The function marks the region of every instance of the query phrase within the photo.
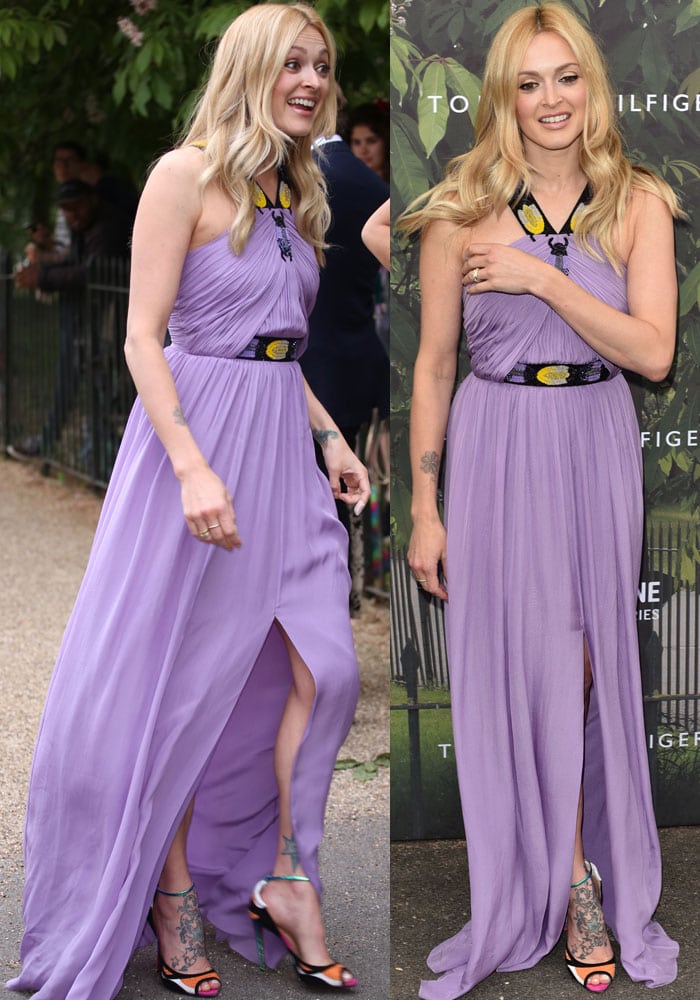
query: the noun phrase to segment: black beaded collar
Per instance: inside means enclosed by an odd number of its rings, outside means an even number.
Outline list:
[[[592,200],[593,194],[591,186],[587,184],[562,228],[559,232],[552,226],[531,192],[522,193],[524,185],[520,184],[509,204],[526,234],[534,241],[536,236],[541,235],[549,237],[548,242],[551,252],[555,259],[555,266],[564,273],[568,275],[568,269],[564,267],[563,258],[567,256],[568,236],[575,232],[578,212]]]
[[[292,247],[286,227],[284,212],[290,210],[292,198],[291,189],[286,172],[283,166],[278,166],[278,180],[276,198],[273,204],[258,183],[254,180],[252,183],[254,203],[258,211],[271,210],[271,215],[276,225],[275,234],[281,256],[284,261],[289,261],[293,260]]]

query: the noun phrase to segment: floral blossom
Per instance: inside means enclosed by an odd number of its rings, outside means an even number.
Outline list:
[[[146,14],[156,9],[158,0],[130,0],[131,5],[135,12],[141,15]]]
[[[540,211],[534,205],[524,204],[517,214],[527,232],[535,235],[544,232],[545,226],[545,221]]]
[[[130,41],[134,46],[139,47],[143,44],[143,33],[135,25],[130,18],[124,17],[117,18],[117,24],[120,30]]]

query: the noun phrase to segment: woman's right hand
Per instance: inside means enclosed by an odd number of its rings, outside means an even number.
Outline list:
[[[207,464],[181,475],[181,495],[184,514],[190,533],[199,541],[220,546],[228,551],[241,546],[242,542],[238,532],[231,495],[222,481]]]
[[[446,554],[446,531],[438,516],[428,521],[415,521],[408,549],[408,562],[417,582],[425,592],[444,600],[448,600],[448,592],[438,577],[438,570],[441,566],[443,579],[447,582]]]

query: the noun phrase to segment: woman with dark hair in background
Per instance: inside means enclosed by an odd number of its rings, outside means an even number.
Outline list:
[[[382,101],[377,103],[360,105],[348,112],[347,142],[354,154],[376,173],[380,175],[385,182],[389,184],[390,172],[389,141],[389,110]]]

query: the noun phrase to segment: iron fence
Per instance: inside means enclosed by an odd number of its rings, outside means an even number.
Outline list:
[[[41,459],[45,466],[69,471],[103,488],[107,483],[135,393],[123,354],[128,296],[128,261],[100,259],[89,264],[85,288],[74,291],[48,294],[14,287],[9,257],[4,255],[0,278],[1,328],[2,437],[5,447]]]

